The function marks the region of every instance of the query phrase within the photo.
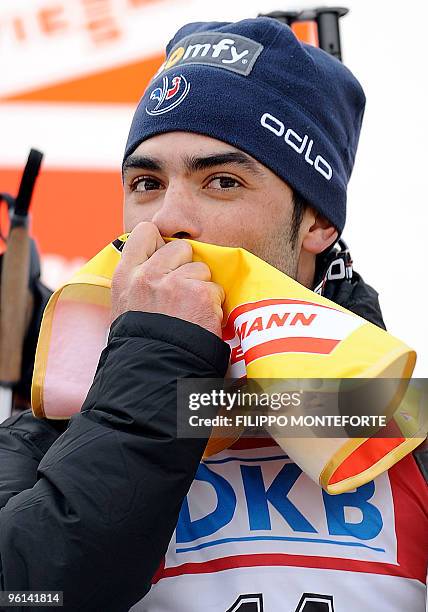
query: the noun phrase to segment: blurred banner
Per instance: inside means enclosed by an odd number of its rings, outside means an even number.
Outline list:
[[[37,146],[46,153],[44,167],[36,188],[33,206],[32,234],[36,239],[42,254],[44,279],[52,288],[67,278],[74,269],[122,231],[120,165],[132,113],[148,82],[163,60],[163,47],[180,23],[186,20],[183,0],[19,0],[0,4],[0,191],[16,194],[24,161],[30,147]]]

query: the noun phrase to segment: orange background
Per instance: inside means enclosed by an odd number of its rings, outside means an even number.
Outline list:
[[[77,257],[90,258],[122,232],[122,194],[120,168],[116,171],[95,169],[59,169],[45,168],[43,164],[35,189],[31,206],[32,223],[31,232],[42,254],[57,254],[69,259]],[[15,96],[3,97],[3,101],[13,101],[61,103],[66,102],[102,104],[113,103],[136,104],[145,88],[163,60],[162,54],[150,58],[81,78],[71,80]],[[23,168],[3,168],[0,172],[0,191],[16,195]]]
[[[93,170],[61,170],[45,169],[40,174],[36,185],[31,206],[31,235],[35,238],[41,253],[59,254],[69,259],[79,256],[90,258],[103,248],[107,243],[122,233],[122,193],[120,172]],[[1,171],[1,190],[16,195],[22,170],[9,169]]]

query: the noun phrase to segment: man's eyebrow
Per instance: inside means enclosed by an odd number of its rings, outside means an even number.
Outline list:
[[[254,173],[261,175],[263,174],[256,161],[249,156],[242,152],[236,151],[237,152],[217,153],[199,157],[193,156],[185,158],[184,163],[188,172],[193,172],[213,168],[211,167],[234,164],[237,164],[242,166]]]
[[[160,171],[163,169],[163,165],[160,160],[152,157],[130,154],[125,160],[123,164],[122,171],[124,172],[128,169],[143,169],[155,171]]]
[[[236,151],[237,152],[215,153],[204,156],[184,156],[183,163],[188,173],[209,169],[218,166],[237,164],[245,168],[255,174],[262,175],[263,173],[256,161],[249,156],[242,152]],[[160,171],[164,170],[164,165],[159,159],[148,156],[131,154],[126,159],[123,164],[122,170],[123,174],[127,169],[142,169],[154,171]]]

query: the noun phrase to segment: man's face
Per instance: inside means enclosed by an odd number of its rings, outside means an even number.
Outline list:
[[[156,224],[161,234],[166,237],[182,237],[223,246],[243,247],[295,279],[301,244],[292,245],[290,238],[293,209],[292,192],[288,185],[267,168],[248,155],[230,145],[209,137],[186,132],[171,132],[153,137],[141,144],[127,160],[124,167],[124,221],[125,231],[130,232],[140,221],[150,221]]]

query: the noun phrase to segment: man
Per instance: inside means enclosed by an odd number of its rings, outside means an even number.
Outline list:
[[[320,50],[300,44],[287,27],[267,18],[228,24],[190,24],[179,31],[167,48],[167,61],[143,95],[131,127],[123,163],[125,229],[131,232],[113,281],[111,334],[84,406],[60,438],[49,423],[25,415],[12,419],[1,429],[3,458],[0,545],[3,589],[63,589],[66,610],[201,611],[358,612],[362,610],[423,612],[425,593],[428,494],[412,456],[371,483],[342,496],[327,496],[271,441],[242,442],[199,464],[207,440],[184,440],[175,438],[177,377],[224,377],[230,352],[221,339],[223,289],[212,282],[208,266],[192,261],[192,248],[184,239],[165,243],[166,236],[245,248],[311,289],[321,281],[328,297],[382,325],[376,295],[357,275],[334,286],[317,270],[323,255],[335,242],[345,223],[346,187],[353,165],[364,106],[364,93],[350,71]]]

